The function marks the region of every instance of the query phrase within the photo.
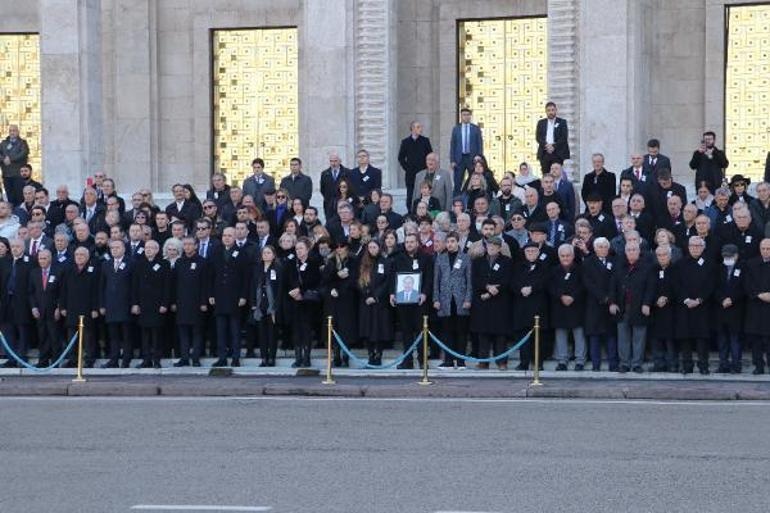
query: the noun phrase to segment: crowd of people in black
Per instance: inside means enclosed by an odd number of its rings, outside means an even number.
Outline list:
[[[173,201],[161,210],[148,190],[136,191],[126,204],[112,179],[98,172],[76,201],[64,185],[57,187],[53,199],[44,185],[35,181],[16,126],[0,147],[6,201],[0,203],[0,314],[5,336],[16,353],[26,359],[32,344],[39,347],[38,367],[54,361],[85,318],[85,366],[106,357],[105,368],[128,367],[139,349],[140,367],[160,367],[162,357],[176,356],[175,366],[199,365],[204,354],[216,356],[215,366],[236,366],[259,350],[262,366],[275,366],[278,347],[295,350],[294,367],[310,367],[312,347],[323,340],[325,319],[330,315],[341,338],[351,347],[366,347],[370,365],[381,364],[383,351],[400,340],[406,350],[421,331],[423,316],[429,315],[431,330],[457,353],[483,357],[500,354],[527,333],[539,315],[546,350],[556,361],[556,370],[583,369],[642,372],[650,348],[653,372],[709,373],[709,351],[713,344],[719,351],[719,372],[741,373],[743,347],[751,344],[755,374],[763,373],[770,348],[770,183],[758,183],[755,198],[748,194],[750,179],[737,174],[725,181],[728,159],[708,131],[690,161],[697,193],[690,198],[685,187],[673,180],[670,162],[654,138],[647,143],[648,154],[632,154],[630,166],[617,175],[607,170],[601,153],[592,155],[592,170],[584,175],[579,195],[561,166],[569,155],[567,120],[556,117],[556,106],[549,102],[537,128],[539,178],[525,162],[514,172],[495,175],[484,158],[481,131],[466,108],[451,137],[449,170],[443,169],[419,123],[413,122],[398,154],[408,188],[405,216],[395,212],[392,195],[382,190],[382,171],[371,165],[365,149],[356,153],[357,165],[349,170],[334,153],[320,176],[321,205],[311,205],[314,185],[298,157],[291,160],[290,172],[278,182],[258,157],[252,163],[252,174],[239,185],[228,185],[225,174],[215,173],[202,199],[188,183],[173,185]],[[523,345],[517,370],[534,366],[531,344]],[[463,369],[466,362],[447,353],[439,367]],[[348,360],[335,343],[334,365],[348,366]],[[413,368],[413,354],[400,367]],[[509,363],[503,358],[496,365],[505,370]],[[74,353],[63,365],[75,366]],[[6,368],[18,365],[9,357]]]

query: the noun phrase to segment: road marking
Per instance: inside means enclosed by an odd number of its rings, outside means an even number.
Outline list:
[[[135,505],[130,508],[132,510],[159,511],[225,511],[248,512],[263,512],[270,511],[272,507],[265,507],[257,506],[253,507],[247,506],[232,506],[210,505]]]
[[[186,397],[162,396],[128,397],[92,396],[53,396],[47,397],[25,396],[0,396],[0,402],[47,401],[64,401],[87,402],[96,401],[125,402],[157,402],[170,401],[177,402],[262,401],[274,401],[289,402],[293,401],[314,402],[328,401],[335,402],[408,402],[423,403],[427,402],[448,403],[497,404],[556,404],[623,405],[646,406],[656,405],[667,406],[712,406],[716,407],[735,406],[755,406],[768,407],[769,401],[735,400],[646,400],[642,399],[624,400],[615,399],[539,398],[439,398],[432,397],[416,398],[341,397],[254,396]]]

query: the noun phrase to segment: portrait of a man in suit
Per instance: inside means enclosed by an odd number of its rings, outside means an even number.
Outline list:
[[[420,288],[420,279],[421,277],[419,273],[402,273],[397,276],[396,291],[396,304],[415,304],[419,302]]]

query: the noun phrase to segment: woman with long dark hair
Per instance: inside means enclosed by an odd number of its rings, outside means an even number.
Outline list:
[[[284,292],[283,287],[283,269],[277,258],[276,252],[273,246],[267,245],[262,249],[260,262],[255,265],[251,301],[252,318],[257,325],[255,332],[258,337],[262,362],[259,367],[274,367],[277,349],[277,340],[275,334],[275,326]]]
[[[381,365],[383,343],[393,339],[393,327],[392,310],[388,301],[389,284],[388,277],[389,261],[382,255],[380,243],[376,240],[371,240],[368,244],[366,250],[363,255],[358,269],[357,284],[359,292],[358,324],[360,337],[365,341],[368,351],[370,365]]]

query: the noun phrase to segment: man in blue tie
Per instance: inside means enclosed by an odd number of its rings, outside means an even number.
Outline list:
[[[335,214],[336,210],[335,202],[337,194],[337,186],[341,177],[349,178],[350,170],[341,165],[341,160],[339,156],[336,152],[332,152],[329,156],[329,167],[322,172],[320,178],[320,188],[323,199],[324,214],[327,221]]]
[[[459,196],[465,179],[465,171],[472,172],[473,166],[473,158],[477,155],[483,155],[483,143],[481,130],[479,126],[471,122],[472,113],[470,109],[464,107],[461,111],[461,122],[456,125],[453,129],[450,144],[450,167],[453,171],[454,185],[454,197]]]

